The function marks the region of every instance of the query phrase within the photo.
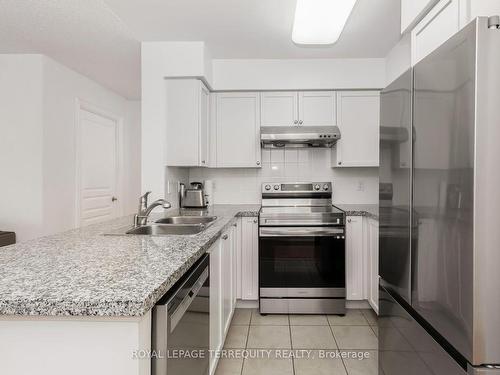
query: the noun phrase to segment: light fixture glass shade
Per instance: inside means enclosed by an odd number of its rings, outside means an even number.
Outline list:
[[[357,0],[297,0],[292,36],[293,43],[302,44],[323,45],[335,43],[339,38],[344,28],[348,18]]]

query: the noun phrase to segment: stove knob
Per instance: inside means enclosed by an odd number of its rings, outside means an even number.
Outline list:
[[[279,185],[274,185],[274,190],[279,190]]]
[[[324,190],[328,190],[329,189],[329,185],[328,184],[324,184],[323,187]]]
[[[315,190],[320,190],[320,185],[316,184],[314,187]]]
[[[271,185],[267,184],[266,186],[265,184],[265,190],[269,191],[271,189]]]

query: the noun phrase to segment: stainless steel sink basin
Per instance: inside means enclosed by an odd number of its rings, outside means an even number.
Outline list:
[[[198,224],[184,225],[173,225],[151,224],[152,225],[147,225],[136,227],[126,231],[126,234],[137,235],[190,235],[199,233],[207,228],[205,225]]]
[[[206,224],[211,223],[218,218],[215,216],[172,216],[170,217],[166,217],[155,221],[155,223],[162,224]]]
[[[171,216],[160,219],[155,222],[140,226],[117,229],[107,235],[149,235],[153,236],[172,235],[193,235],[202,232],[214,223],[217,218],[216,216]]]

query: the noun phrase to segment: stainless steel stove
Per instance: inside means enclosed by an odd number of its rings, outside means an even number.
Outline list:
[[[259,219],[259,284],[260,312],[264,314],[280,313],[309,314],[345,314],[345,212],[332,205],[332,184],[328,182],[308,182],[306,183],[263,183],[262,188],[262,207]]]

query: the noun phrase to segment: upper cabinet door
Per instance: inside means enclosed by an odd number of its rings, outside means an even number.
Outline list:
[[[261,126],[289,126],[298,125],[299,120],[298,111],[298,96],[297,92],[288,92],[285,91],[281,92],[261,92]]]
[[[166,109],[166,166],[208,166],[209,142],[209,91],[201,81],[197,79],[171,79],[166,81],[166,98],[167,102]]]
[[[379,138],[380,96],[378,91],[344,91],[337,94],[337,107],[338,111],[337,118],[337,122],[340,129],[341,138],[332,150],[332,167],[377,167],[379,164]]]
[[[304,126],[334,126],[337,124],[336,117],[336,93],[333,91],[306,91],[304,92],[299,92],[299,125]]]
[[[412,64],[414,65],[438,47],[458,31],[465,25],[466,21],[465,16],[461,10],[464,0],[441,0],[415,27],[411,33],[411,41],[412,49],[411,54]]]
[[[260,141],[260,123],[259,118],[260,110],[259,93],[251,92],[243,92],[239,93],[216,93],[216,120],[217,167],[260,167],[261,163],[260,152],[261,154]]]

